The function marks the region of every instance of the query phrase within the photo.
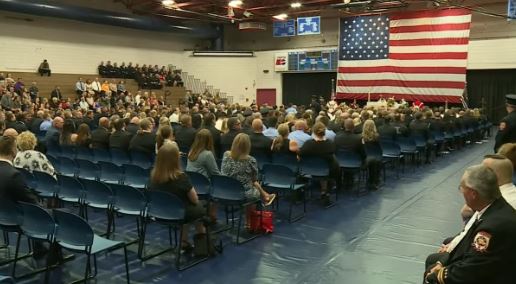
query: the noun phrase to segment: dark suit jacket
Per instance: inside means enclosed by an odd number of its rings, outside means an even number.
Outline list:
[[[231,130],[225,134],[224,133],[221,137],[221,156],[222,156],[224,152],[230,150],[234,139],[240,132],[241,131]]]
[[[516,247],[515,243],[516,235],[516,211],[501,197],[495,201],[491,205],[482,215],[479,221],[475,222],[471,228],[466,234],[462,240],[448,256],[442,258],[445,269],[443,272],[444,278],[444,283],[462,283],[475,284],[486,283],[495,284],[516,283],[516,271],[513,266],[516,262]],[[430,283],[438,283],[436,275],[434,273],[430,278]]]
[[[15,202],[20,201],[37,204],[37,200],[36,196],[32,193],[25,182],[23,177],[21,173],[15,168],[11,165],[5,161],[0,161],[0,200],[7,200]]]
[[[111,148],[115,148],[127,151],[129,147],[129,145],[133,135],[130,133],[126,131],[115,131],[110,135],[109,140],[109,147]]]
[[[59,143],[60,131],[52,126],[47,131],[45,135],[45,143],[47,148],[55,146],[57,146],[61,143]]]
[[[271,147],[272,141],[271,139],[263,135],[263,133],[254,133],[254,132],[250,134],[251,148],[251,156],[255,153],[262,153],[268,155],[270,155],[271,151]]]
[[[110,131],[102,127],[99,127],[99,128],[91,132],[91,142],[92,148],[96,149],[94,148],[108,149],[110,144],[109,143]]]
[[[34,133],[39,133],[40,129],[40,126],[43,121],[43,119],[38,117],[35,117],[32,121],[30,127],[30,131]]]
[[[410,128],[411,135],[421,136],[422,137],[427,141],[429,140],[430,136],[429,128],[429,124],[421,120],[413,120],[410,124],[409,128]]]
[[[360,134],[353,133],[348,131],[342,131],[337,133],[334,142],[338,152],[339,150],[353,152],[360,154],[361,157],[365,158],[365,153],[363,147],[362,139]]]
[[[175,140],[180,148],[181,149],[189,149],[191,146],[195,138],[196,132],[196,130],[192,127],[185,127],[182,126],[178,127],[176,132],[175,135]]]
[[[137,134],[131,139],[129,147],[130,152],[131,151],[136,150],[134,151],[139,151],[147,153],[155,153],[156,141],[156,135],[152,133],[144,132],[142,133]]]
[[[390,140],[394,140],[396,137],[396,129],[389,123],[385,123],[383,124],[377,128],[378,130],[378,132],[381,138],[389,139]]]
[[[126,132],[127,131],[133,135],[136,135],[139,129],[139,126],[137,124],[129,123],[126,128]]]

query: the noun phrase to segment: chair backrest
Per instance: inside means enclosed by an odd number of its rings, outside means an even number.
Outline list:
[[[74,158],[76,157],[76,147],[71,145],[61,145],[61,156],[65,157]]]
[[[98,164],[100,168],[100,177],[102,181],[104,179],[102,178],[111,179],[115,179],[118,181],[120,180],[123,174],[123,169],[117,165],[113,163],[104,161],[99,161]]]
[[[65,243],[77,246],[82,246],[89,247],[93,244],[94,234],[93,230],[89,224],[82,218],[74,214],[59,210],[54,210],[54,218],[56,222],[57,226],[55,237],[56,241]]]
[[[19,217],[22,213],[20,207],[15,203],[9,200],[5,199],[0,199],[0,226],[14,226],[19,225]]]
[[[362,164],[362,158],[360,154],[356,152],[345,150],[340,150],[336,152],[336,158],[339,164],[339,167],[344,168],[354,169],[358,169],[361,168]]]
[[[415,151],[416,149],[416,144],[413,138],[412,137],[408,137],[400,136],[397,138],[397,142],[401,149],[401,151]]]
[[[401,149],[399,145],[392,141],[381,141],[380,144],[383,154],[391,156],[399,156],[401,153]]]
[[[262,166],[271,162],[270,156],[266,153],[262,151],[255,151],[250,155],[252,156],[256,159],[259,171],[260,170],[264,167]]]
[[[323,158],[316,156],[303,156],[300,161],[300,172],[305,175],[308,175],[318,177],[324,177],[329,176],[329,162]]]
[[[59,175],[58,178],[60,187],[58,195],[60,197],[74,197],[81,198],[84,194],[84,188],[83,186],[76,178],[68,176],[63,175]]]
[[[48,160],[59,173],[60,168],[60,164],[59,160],[55,157],[47,154],[46,156]]]
[[[128,210],[138,210],[142,212],[145,208],[146,204],[146,198],[144,194],[136,188],[126,185],[114,184],[110,184],[109,186],[115,194],[115,207],[118,208]]]
[[[144,152],[138,151],[134,151],[134,150],[130,152],[131,159],[133,164],[137,165],[143,168],[150,168],[152,165],[152,156],[149,154]]]
[[[13,284],[15,283],[13,279],[12,278],[12,277],[0,275],[0,284]]]
[[[24,234],[30,237],[37,237],[46,236],[46,239],[51,241],[55,232],[55,226],[56,226],[54,218],[44,209],[37,205],[28,203],[20,202],[19,204],[21,208],[22,213],[19,224]]]
[[[77,152],[76,157],[77,159],[90,160],[90,161],[93,160],[93,154],[91,149],[86,147],[77,147],[76,150]]]
[[[76,162],[78,166],[79,170],[78,174],[80,178],[93,179],[98,179],[100,173],[100,169],[99,168],[95,163],[90,160],[76,159]]]
[[[226,176],[219,175],[215,175],[211,177],[212,187],[212,197],[216,199],[224,200],[237,201],[245,199],[245,190],[242,184],[237,180],[233,178]]]
[[[190,179],[190,180],[198,195],[209,195],[211,191],[211,185],[210,180],[203,175],[199,173],[196,172],[186,171],[186,173]]]
[[[89,202],[104,204],[112,204],[114,195],[110,187],[103,183],[98,181],[85,179],[78,179],[84,187],[86,194],[86,200]]]
[[[281,185],[290,186],[296,183],[296,174],[289,168],[285,166],[281,165],[269,164],[265,164],[263,167],[263,172],[262,179],[264,184],[271,183]]]
[[[70,158],[65,157],[61,157],[59,158],[60,164],[60,173],[64,175],[71,176],[75,175],[77,172],[77,166],[75,162],[75,161]]]
[[[299,168],[297,157],[295,154],[279,153],[273,153],[272,158],[272,163],[275,164],[281,165],[287,167],[293,171],[295,173],[297,173]]]
[[[38,185],[35,177],[33,173],[32,173],[28,170],[24,168],[17,168],[17,169],[22,175],[27,185],[28,186],[33,189],[37,188]]]
[[[178,221],[184,219],[185,213],[185,207],[182,201],[176,196],[172,194],[167,192],[157,191],[150,191],[147,193],[148,199],[147,210],[147,214],[156,218],[166,220],[176,220]]]
[[[136,165],[124,165],[124,183],[129,185],[133,184],[137,184],[145,186],[149,185],[148,184],[150,174],[149,170],[148,170]]]
[[[56,179],[51,175],[45,172],[35,171],[33,173],[38,185],[36,191],[44,192],[49,193],[56,193],[58,190],[58,183]]]
[[[110,151],[112,162],[120,166],[124,165],[125,164],[129,164],[131,163],[131,159],[128,153],[127,152],[117,148],[111,148]]]
[[[112,161],[110,152],[108,149],[100,148],[97,148],[93,149],[93,157],[95,162],[99,162],[102,161],[106,162],[110,162]]]

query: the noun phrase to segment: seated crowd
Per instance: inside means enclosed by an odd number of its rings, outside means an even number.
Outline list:
[[[117,63],[111,63],[111,61],[107,61],[106,63],[101,62],[98,68],[99,75],[108,78],[117,78],[136,79],[141,89],[161,89],[163,85],[170,86],[184,86],[181,76],[181,70],[172,70],[164,66],[163,65],[160,69],[158,65],[150,65],[144,64],[141,66],[138,64],[133,65],[130,61],[127,66],[123,61],[119,67]]]
[[[482,141],[488,133],[487,118],[477,109],[416,108],[407,106],[375,108],[323,102],[306,106],[287,105],[283,106],[225,104],[210,96],[187,97],[178,107],[172,107],[157,99],[155,94],[140,91],[134,96],[113,82],[116,87],[98,91],[80,78],[76,86],[78,97],[75,101],[63,100],[57,87],[52,96],[60,103],[43,103],[37,92],[34,100],[29,90],[18,85],[16,81],[5,78],[0,100],[0,136],[9,137],[0,144],[0,166],[6,166],[4,160],[28,171],[43,171],[55,177],[57,171],[48,159],[55,149],[69,147],[85,149],[144,153],[154,160],[147,189],[153,191],[165,191],[175,195],[185,203],[185,219],[195,221],[206,214],[212,223],[217,223],[217,205],[212,206],[206,211],[202,205],[187,172],[197,172],[209,179],[215,175],[229,176],[241,182],[247,198],[259,200],[269,206],[277,197],[260,184],[261,167],[281,154],[295,161],[313,157],[322,158],[328,165],[330,175],[319,180],[316,186],[320,192],[320,201],[323,206],[331,205],[330,191],[348,189],[353,186],[353,176],[342,172],[337,156],[341,153],[352,153],[360,158],[363,170],[368,173],[367,186],[368,190],[378,190],[384,161],[382,155],[371,155],[368,149],[381,149],[384,141],[396,143],[408,138],[422,141],[417,150],[428,164],[432,162],[432,154],[436,155]],[[18,199],[16,195],[5,194],[0,190],[0,198],[34,202],[35,198]],[[189,249],[188,230],[183,230],[181,247]],[[206,231],[206,222],[196,222],[196,232],[203,235]],[[509,156],[514,154],[514,147],[504,146],[502,150]],[[255,208],[248,207],[246,222],[249,227],[249,215]],[[27,185],[21,181],[19,185],[26,191]],[[14,104],[14,100],[21,100],[23,104]],[[15,145],[18,150],[8,149]]]

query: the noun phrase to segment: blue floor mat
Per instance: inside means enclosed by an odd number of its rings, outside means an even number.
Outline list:
[[[421,283],[425,257],[437,249],[440,241],[459,232],[461,228],[460,209],[464,202],[457,188],[464,169],[470,165],[479,163],[484,155],[492,151],[492,138],[490,142],[479,145],[474,144],[443,157],[439,157],[432,164],[421,166],[412,171],[412,167],[407,167],[399,180],[395,179],[395,174],[388,172],[387,182],[380,190],[361,197],[348,193],[342,194],[336,206],[325,210],[314,201],[309,203],[307,215],[298,222],[291,224],[283,220],[278,220],[273,234],[258,238],[243,245],[227,244],[222,254],[183,272],[178,272],[174,267],[174,255],[169,253],[142,263],[136,256],[136,245],[129,246],[129,255],[132,283],[353,283],[380,284]],[[92,283],[124,283],[125,277],[122,251],[117,251],[98,257],[99,275]],[[52,273],[51,283],[64,283],[80,278],[84,270],[84,257],[78,257]],[[123,217],[117,220],[117,238],[131,238],[135,236],[135,219]],[[147,239],[152,247],[168,245],[168,231],[158,226],[153,226]],[[90,217],[99,231],[105,229],[105,214],[91,212]],[[17,283],[41,283],[41,276],[22,280]],[[19,268],[20,273],[27,269],[30,262],[22,261]],[[0,274],[8,274],[10,266],[0,266]],[[4,250],[0,250],[0,261],[4,256]]]

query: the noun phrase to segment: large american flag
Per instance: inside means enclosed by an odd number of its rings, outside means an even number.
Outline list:
[[[460,103],[465,85],[471,15],[470,11],[463,9],[447,9],[404,13],[387,15],[377,15],[342,18],[340,24],[340,39],[337,92],[337,99],[377,99],[381,96],[386,99],[392,97],[397,100],[404,99],[408,101],[441,102]]]

